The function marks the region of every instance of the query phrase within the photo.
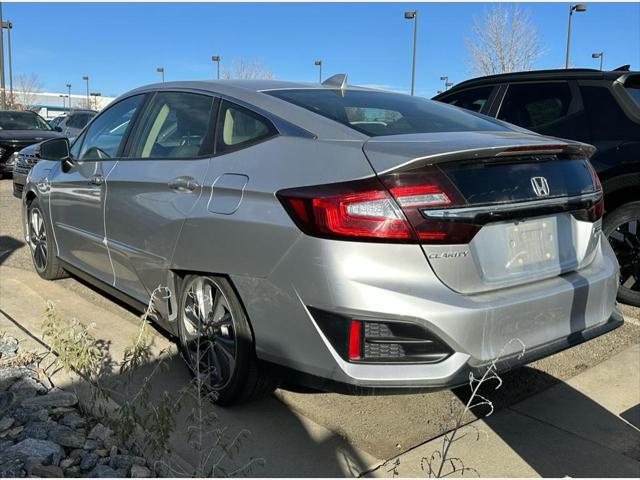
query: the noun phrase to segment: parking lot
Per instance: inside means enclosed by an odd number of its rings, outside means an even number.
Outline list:
[[[316,428],[330,437],[317,441],[321,452],[330,451],[334,459],[341,448],[352,448],[366,458],[358,471],[373,468],[377,461],[387,460],[412,449],[440,435],[450,427],[449,404],[456,401],[461,392],[441,391],[430,393],[376,396],[348,396],[331,393],[304,391],[289,386],[276,390],[275,397],[227,411],[213,407],[229,425],[251,428],[258,444],[269,445],[273,448],[287,448]],[[603,336],[571,349],[562,352],[505,375],[503,388],[492,393],[494,403],[501,409],[552,386],[566,381],[600,363],[640,341],[640,315],[637,309],[623,307],[627,320],[623,326]],[[0,180],[0,265],[31,273],[32,267],[29,252],[23,241],[20,217],[20,201],[11,195],[11,179]],[[54,281],[55,288],[65,290],[70,299],[78,297],[86,304],[95,307],[95,312],[90,308],[74,312],[78,319],[85,322],[94,321],[97,310],[104,313],[99,317],[109,324],[111,330],[126,330],[137,324],[137,314],[100,292],[73,278]],[[187,379],[185,368],[176,366],[172,371],[171,382],[179,388],[180,382]],[[329,475],[344,474],[346,470],[337,463],[323,472],[309,473]],[[1,294],[6,298],[12,293],[5,287]],[[42,311],[45,305],[31,305],[37,311]],[[271,474],[284,471],[272,465]],[[275,438],[288,439],[284,446]],[[291,474],[300,475],[300,471],[296,468]]]

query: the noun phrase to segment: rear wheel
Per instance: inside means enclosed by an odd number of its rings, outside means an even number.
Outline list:
[[[28,206],[27,211],[25,230],[28,234],[28,241],[34,266],[37,273],[44,279],[51,280],[62,278],[66,276],[66,274],[54,252],[53,237],[50,226],[47,223],[39,202],[38,198],[34,198]]]
[[[620,286],[618,292],[618,301],[635,306],[640,306],[640,202],[631,202],[617,208],[605,217],[603,224],[603,230],[609,241],[620,265]]]
[[[252,336],[248,321],[243,309],[235,293],[228,280],[219,277],[195,275],[189,275],[184,279],[181,291],[178,329],[181,352],[193,376],[201,381],[203,387],[213,393],[212,397],[214,402],[221,405],[229,405],[255,399],[271,392],[274,388],[274,382],[264,371],[254,352]]]

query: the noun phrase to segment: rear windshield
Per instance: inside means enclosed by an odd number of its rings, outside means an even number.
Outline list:
[[[378,91],[315,89],[293,89],[291,90],[273,90],[266,93],[307,109],[313,112],[341,123],[367,135],[374,136],[440,132],[491,131],[508,131],[507,127],[489,118],[448,105],[418,97]]]
[[[34,113],[28,112],[21,112],[5,111],[0,113],[0,130],[51,130],[51,128],[41,117]]]

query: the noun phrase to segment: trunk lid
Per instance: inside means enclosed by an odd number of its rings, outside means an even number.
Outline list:
[[[448,204],[425,208],[401,207],[414,227],[449,232],[444,241],[422,240],[422,248],[436,275],[450,288],[463,294],[473,294],[540,280],[583,268],[593,261],[600,237],[602,206],[600,185],[588,161],[595,149],[589,145],[521,132],[466,132],[460,133],[404,135],[372,138],[366,142],[363,149],[379,178],[387,185],[402,183],[403,179],[418,175],[441,176],[444,190],[453,201]]]

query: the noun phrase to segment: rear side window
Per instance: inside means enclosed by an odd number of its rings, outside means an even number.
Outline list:
[[[490,119],[437,102],[418,97],[387,92],[356,90],[316,89],[273,90],[266,93],[341,123],[367,135],[372,136],[441,132],[490,131],[508,131],[508,128]]]
[[[469,110],[480,113],[486,113],[489,106],[488,101],[494,89],[493,85],[485,87],[475,88],[457,92],[442,98],[441,101]]]
[[[159,92],[152,99],[140,123],[141,127],[135,137],[129,156],[133,158],[192,158],[212,153],[212,130],[210,122],[214,100],[211,96],[182,92]]]
[[[507,122],[531,129],[540,129],[560,120],[567,116],[571,99],[571,94],[568,83],[541,83],[513,84],[509,86],[501,107],[498,118]]]
[[[627,91],[633,99],[637,106],[640,107],[640,75],[638,76],[633,76],[628,78],[625,82],[625,87]]]
[[[581,86],[580,88],[588,119],[591,132],[591,137],[594,141],[603,140],[619,140],[633,138],[635,139],[640,138],[640,127],[627,117],[608,88],[604,86]]]
[[[216,148],[216,152],[219,153],[248,146],[276,135],[277,131],[271,122],[264,117],[252,111],[240,106],[224,100],[222,100],[218,120]]]

